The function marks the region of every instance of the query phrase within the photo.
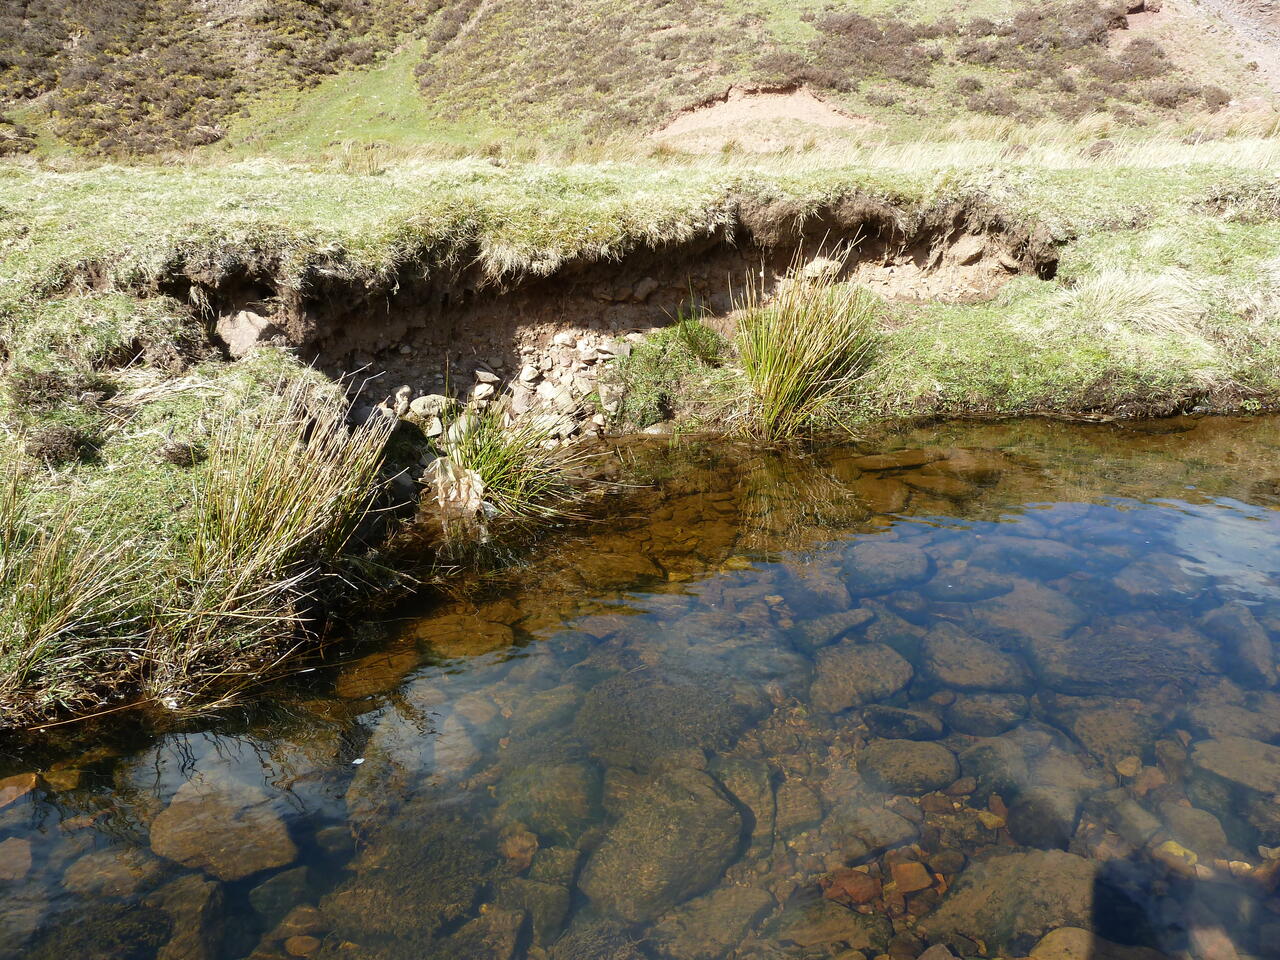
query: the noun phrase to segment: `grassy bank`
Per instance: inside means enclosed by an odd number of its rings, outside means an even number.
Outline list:
[[[334,411],[336,386],[277,346],[228,363],[213,343],[206,292],[237,274],[259,276],[283,299],[323,282],[364,289],[474,259],[493,282],[515,283],[581,264],[608,264],[639,248],[667,249],[742,223],[781,232],[846,198],[891,209],[905,228],[951,209],[1057,248],[1054,278],[1018,276],[981,302],[878,302],[849,287],[835,291],[866,323],[836,374],[809,363],[820,379],[850,374],[853,386],[816,401],[778,372],[796,357],[767,326],[753,348],[740,332],[716,341],[694,335],[633,356],[629,384],[650,357],[647,386],[622,405],[633,426],[681,415],[727,423],[698,385],[750,391],[728,395],[773,408],[761,436],[785,435],[798,410],[811,427],[920,416],[1125,415],[1200,407],[1240,410],[1272,408],[1280,398],[1280,200],[1275,139],[1234,137],[1190,145],[1172,140],[1122,141],[1101,154],[1073,135],[1005,128],[986,138],[856,150],[837,167],[828,156],[666,158],[560,165],[417,160],[376,164],[365,172],[326,161],[303,167],[256,160],[213,166],[44,168],[20,164],[0,167],[0,451],[5,467],[0,574],[0,706],[10,724],[65,709],[92,711],[130,694],[188,703],[221,695],[230,674],[241,677],[293,649],[298,621],[354,580],[352,531],[368,504],[384,437],[346,430]],[[466,467],[490,486],[521,453],[482,433]],[[536,460],[517,460],[526,483],[561,488]]]
[[[294,650],[306,626],[347,600],[395,579],[372,563],[355,534],[374,508],[391,421],[380,417],[359,428],[349,427],[344,394],[303,369],[263,355],[228,377],[208,368],[187,373],[187,381],[151,391],[170,394],[124,416],[100,446],[81,451],[74,465],[51,462],[47,448],[9,435],[0,472],[0,729],[73,712],[93,713],[140,698],[174,710],[205,706],[252,684],[257,674]],[[166,424],[161,432],[143,428],[145,422]]]

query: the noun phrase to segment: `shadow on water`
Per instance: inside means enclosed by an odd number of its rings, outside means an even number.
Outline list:
[[[1003,957],[1053,960],[1268,957],[1280,955],[1280,697],[1275,688],[1280,616],[1280,421],[1182,421],[1128,429],[1041,424],[943,425],[897,438],[880,452],[846,447],[781,454],[724,446],[654,448],[643,455],[655,485],[610,499],[603,518],[548,540],[449,599],[427,598],[363,632],[383,640],[352,648],[346,661],[279,686],[251,709],[199,721],[52,733],[16,744],[0,775],[0,957],[199,958],[642,960]]]

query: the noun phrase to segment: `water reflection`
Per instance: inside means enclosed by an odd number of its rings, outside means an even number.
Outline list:
[[[660,484],[616,499],[606,518],[533,551],[525,564],[383,629],[388,639],[336,668],[277,691],[256,713],[166,732],[108,729],[95,743],[23,744],[0,783],[0,957],[48,957],[691,958],[1028,956],[1049,960],[1271,956],[1280,942],[1280,694],[1276,694],[1275,639],[1280,636],[1279,422],[1259,420],[1163,423],[1161,432],[1041,424],[945,425],[873,450],[842,448],[788,456],[727,446],[653,449],[646,460]]]

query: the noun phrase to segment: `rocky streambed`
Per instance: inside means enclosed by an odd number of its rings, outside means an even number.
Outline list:
[[[281,685],[251,710],[176,726],[104,724],[96,730],[57,729],[12,746],[0,782],[0,956],[183,958],[805,958],[1030,957],[1046,960],[1270,957],[1280,942],[1280,700],[1275,667],[1280,628],[1280,422],[1182,419],[1126,428],[1053,424],[945,425],[892,438],[881,446],[780,454],[734,446],[656,445],[633,465],[652,485],[616,494],[605,519],[563,532],[457,594],[362,628],[364,642],[339,663]]]

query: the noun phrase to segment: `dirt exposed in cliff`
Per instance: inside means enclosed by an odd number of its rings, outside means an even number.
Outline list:
[[[882,201],[852,196],[809,216],[782,201],[740,207],[735,225],[685,243],[637,247],[614,261],[569,261],[549,276],[487,277],[473,256],[456,256],[445,265],[412,264],[379,283],[365,284],[317,273],[301,291],[279,288],[268,275],[235,275],[210,285],[182,277],[175,284],[197,287],[217,315],[216,334],[232,356],[263,340],[282,339],[331,375],[377,376],[388,385],[406,384],[421,392],[439,391],[448,380],[467,381],[478,364],[487,365],[503,379],[513,379],[524,364],[571,363],[555,353],[578,333],[618,337],[650,331],[696,309],[724,318],[750,283],[768,290],[794,266],[847,251],[844,274],[893,300],[966,302],[988,298],[1019,273],[1052,278],[1058,261],[1055,246],[1041,230],[1012,227],[994,214],[956,207],[913,215]]]

